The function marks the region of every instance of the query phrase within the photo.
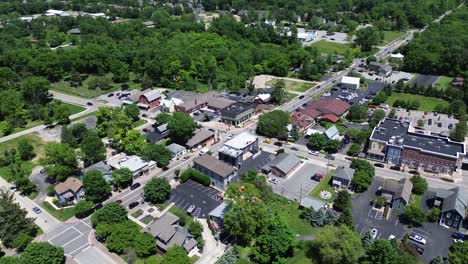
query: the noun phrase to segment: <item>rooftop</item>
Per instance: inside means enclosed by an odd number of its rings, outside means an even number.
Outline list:
[[[310,108],[315,110],[319,112],[323,115],[324,114],[330,114],[328,113],[334,114],[338,116],[340,116],[346,112],[351,106],[351,105],[346,102],[342,101],[338,99],[321,99],[319,100],[314,100],[308,103],[307,107],[305,108]]]
[[[222,110],[221,109],[221,114],[224,116],[234,116],[243,112],[247,110],[255,107],[255,104],[253,103],[249,103],[237,102]]]
[[[84,174],[90,171],[96,170],[101,172],[102,174],[106,174],[111,173],[112,168],[107,164],[103,161],[100,161],[88,167],[83,169],[82,172]]]
[[[442,208],[442,212],[448,211],[451,210],[456,210],[461,216],[465,217],[465,213],[468,208],[468,192],[466,192],[466,190],[460,188],[460,187],[457,187],[447,190],[446,194],[450,194],[444,198],[440,197],[443,198]],[[436,193],[439,194],[439,191]],[[441,196],[436,195],[439,197]]]
[[[418,150],[435,155],[440,155],[451,158],[457,158],[465,154],[465,147],[463,143],[452,141],[450,139],[426,134],[415,133],[413,128],[410,122],[391,119],[387,118],[380,122],[379,125],[374,128],[370,138],[372,140],[383,142],[390,145],[405,147]]]
[[[384,190],[386,190],[394,193],[393,199],[403,198],[406,202],[410,202],[411,193],[413,185],[409,179],[408,178],[404,178],[400,180],[388,179],[386,179],[382,188]]]
[[[208,139],[211,137],[214,137],[214,132],[208,130],[202,129],[195,132],[195,134],[193,136],[186,144],[189,148],[191,148]]]
[[[171,153],[176,154],[176,153],[181,152],[186,148],[178,144],[174,143],[173,143],[169,145],[168,144],[167,148]]]
[[[205,154],[204,154],[199,157],[194,159],[193,162],[197,164],[198,164],[222,177],[227,177],[231,175],[235,172],[234,168],[228,164],[221,161],[209,155]]]
[[[329,139],[335,139],[339,136],[339,132],[336,126],[334,124],[333,126],[326,130],[325,133],[326,137]]]
[[[130,171],[135,172],[147,166],[152,166],[156,164],[154,161],[145,161],[141,158],[135,155],[129,156],[128,156],[124,154],[120,154],[112,157],[107,161],[108,165],[109,165],[115,169],[126,168],[128,168]]]
[[[167,98],[176,98],[182,100],[183,102],[188,101],[193,99],[200,94],[190,91],[177,90],[167,94]]]
[[[247,147],[258,139],[258,137],[247,132],[243,132],[241,133],[230,140],[224,143],[224,146],[227,146],[231,148],[241,150]]]
[[[354,174],[355,170],[350,168],[347,168],[343,166],[339,166],[336,170],[334,174],[334,177],[342,179],[346,179],[350,181],[353,179]]]
[[[359,86],[360,82],[360,78],[347,76],[343,76],[341,82],[341,83],[352,84]]]
[[[67,178],[65,182],[62,182],[56,185],[55,188],[54,187],[56,193],[59,194],[59,195],[71,190],[72,192],[77,193],[83,186],[82,182],[79,179],[70,177],[68,178]]]
[[[288,153],[282,153],[278,155],[271,161],[271,163],[270,167],[274,167],[279,170],[285,174],[287,174],[298,165],[301,161],[298,157],[292,154]]]
[[[224,215],[227,210],[227,204],[224,202],[223,202],[219,205],[209,213],[209,216],[212,216],[218,218],[223,218]]]
[[[159,91],[157,90],[151,90],[146,92],[142,95],[144,96],[149,100],[147,101],[151,101],[150,102],[155,100],[162,97],[161,96],[161,95]]]

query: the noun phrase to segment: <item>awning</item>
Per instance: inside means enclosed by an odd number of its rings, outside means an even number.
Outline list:
[[[333,185],[341,186],[342,183],[341,182],[337,180],[333,180],[332,182],[332,186]]]

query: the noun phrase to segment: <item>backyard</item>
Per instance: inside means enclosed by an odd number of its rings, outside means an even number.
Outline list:
[[[299,203],[291,201],[285,198],[275,194],[275,201],[271,204],[272,210],[274,210],[283,221],[286,222],[294,233],[300,235],[313,235],[315,232],[315,230],[310,223],[305,222],[301,217],[302,210],[299,207]]]
[[[312,88],[315,84],[314,83],[306,82],[301,82],[288,80],[284,80],[285,84],[285,89],[288,90],[298,92],[305,92]],[[280,79],[273,79],[267,82],[266,81],[266,85],[271,87]]]
[[[333,202],[336,193],[335,192],[331,186],[330,183],[331,180],[335,171],[336,170],[330,170],[326,176],[321,180],[309,194],[309,196],[310,196],[317,199],[325,201],[329,203]],[[320,192],[322,192],[323,191],[327,191],[331,193],[331,197],[328,199],[324,199],[320,197]]]
[[[351,49],[351,48],[348,44],[344,44],[326,41],[325,40],[321,40],[319,41],[314,43],[309,46],[314,47],[318,49],[318,53],[335,54],[339,54],[343,55],[347,52],[346,51]]]
[[[392,106],[397,99],[402,99],[410,101],[419,101],[420,105],[418,109],[418,110],[423,111],[434,111],[436,106],[440,104],[444,106],[444,107],[448,107],[449,103],[446,101],[442,99],[430,97],[425,96],[421,95],[405,93],[397,93],[395,92],[384,102],[390,106]]]
[[[384,39],[382,44],[386,45],[387,44],[400,37],[407,33],[406,32],[396,31],[383,31],[384,35]]]
[[[72,208],[66,208],[61,210],[57,210],[48,202],[43,202],[42,207],[44,209],[57,219],[61,221],[65,221],[69,219],[74,216],[74,209]]]

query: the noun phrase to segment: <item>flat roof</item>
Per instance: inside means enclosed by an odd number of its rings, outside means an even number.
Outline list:
[[[434,155],[443,156],[451,158],[457,158],[461,155],[465,155],[465,147],[464,143],[452,141],[447,138],[425,134],[415,133],[410,122],[386,118],[375,127],[371,135],[370,139],[386,143],[388,145],[400,146],[420,150],[423,152],[429,153]]]
[[[250,103],[237,102],[220,111],[223,116],[234,116],[256,106],[255,105],[254,103]]]
[[[251,144],[256,141],[258,137],[247,132],[243,132],[241,133],[230,140],[224,143],[224,145],[234,149],[243,149],[247,147]]]
[[[227,177],[231,175],[235,172],[235,169],[231,166],[209,155],[205,154],[204,154],[199,157],[194,159],[193,162],[198,164],[213,172],[222,177]]]
[[[354,84],[359,86],[360,82],[360,78],[347,76],[343,76],[341,82],[341,83]]]

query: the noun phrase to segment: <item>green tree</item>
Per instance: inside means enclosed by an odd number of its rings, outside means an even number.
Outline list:
[[[171,187],[169,183],[166,178],[156,178],[156,177],[150,180],[144,187],[144,193],[145,197],[149,202],[156,203],[161,203],[165,202],[169,198],[171,191]]]
[[[134,247],[136,250],[137,255],[140,257],[147,257],[154,254],[156,251],[156,242],[153,236],[147,233],[139,233],[135,236],[134,241]]]
[[[378,44],[380,40],[380,37],[377,29],[373,27],[366,27],[361,29],[356,32],[356,37],[354,41],[358,46],[360,46],[362,51],[371,51],[373,46]]]
[[[18,252],[22,252],[27,246],[27,245],[35,238],[30,235],[23,233],[18,234],[16,237],[13,241],[12,245]]]
[[[336,139],[331,139],[326,142],[325,149],[328,153],[336,153],[341,146],[341,141]]]
[[[350,168],[354,169],[357,171],[363,171],[367,173],[370,177],[373,177],[375,174],[375,169],[372,164],[365,160],[359,159],[353,159],[351,163]]]
[[[105,160],[106,156],[106,149],[101,139],[95,131],[90,130],[85,137],[81,143],[80,147],[82,155],[82,159],[87,167],[100,161]]]
[[[365,263],[382,263],[382,264],[386,263],[390,264],[394,263],[395,264],[399,263],[398,261],[400,252],[396,246],[394,241],[388,240],[381,240],[379,239],[374,241],[371,245],[366,251],[365,259]]]
[[[293,255],[295,246],[297,245],[297,241],[291,230],[278,219],[278,217],[271,217],[265,227],[264,227],[255,241],[255,245],[253,249],[253,260],[257,263],[281,263]]]
[[[140,111],[137,105],[135,104],[131,104],[126,106],[125,106],[124,110],[126,115],[131,119],[134,121],[137,121],[139,118]]]
[[[96,170],[93,170],[85,173],[83,180],[83,185],[86,197],[87,200],[96,203],[104,201],[108,197],[110,196],[111,192],[111,186],[106,181],[103,176],[101,172]]]
[[[9,256],[5,256],[0,258],[0,264],[24,264],[24,263],[19,257]]]
[[[117,169],[112,171],[112,175],[113,183],[121,187],[123,187],[127,186],[131,184],[133,179],[133,174],[130,169],[124,167],[124,168]]]
[[[366,190],[367,190],[367,188],[372,182],[372,178],[368,173],[364,171],[356,170],[352,179],[351,184],[352,185],[355,192],[362,192]]]
[[[359,259],[364,253],[364,251],[361,242],[360,236],[346,226],[342,225],[337,227],[333,226],[326,226],[318,230],[316,238],[312,243],[312,250],[317,260],[321,263],[327,264],[350,263],[359,263]]]
[[[189,168],[183,172],[180,176],[181,181],[184,182],[188,181],[190,179],[203,185],[208,186],[211,184],[211,180],[210,177],[205,174],[198,171],[192,168]]]
[[[277,104],[281,104],[282,101],[285,95],[285,81],[282,79],[275,81],[271,95],[272,100]]]
[[[345,225],[349,227],[350,228],[354,228],[354,224],[352,214],[350,208],[347,208],[342,212],[336,222],[336,225]]]
[[[282,139],[286,139],[288,136],[287,126],[290,122],[289,113],[279,110],[274,110],[272,111],[261,115],[257,124],[257,130],[256,128],[257,133],[265,136],[275,138]]]
[[[189,264],[191,263],[190,259],[187,254],[187,253],[183,247],[179,246],[173,246],[165,253],[161,262],[161,264]]]
[[[419,205],[412,203],[405,207],[400,217],[404,222],[406,222],[411,225],[420,225],[424,222],[426,221],[426,216],[424,211]]]
[[[94,205],[95,204],[91,201],[81,200],[73,207],[74,212],[76,217],[81,218],[83,218],[87,216],[92,212],[92,208]]]
[[[367,113],[367,108],[359,105],[357,104],[353,104],[350,108],[348,112],[347,117],[349,120],[359,122],[357,121],[362,121],[365,116]]]
[[[75,138],[72,133],[71,129],[67,128],[69,127],[65,125],[62,125],[61,132],[61,143],[66,144],[68,144],[73,147],[77,147],[78,145]]]
[[[169,165],[170,161],[172,158],[172,153],[168,150],[166,146],[162,144],[145,144],[141,152],[142,159],[156,161],[159,167],[165,167]]]
[[[347,152],[347,155],[352,156],[357,156],[361,150],[361,145],[357,143],[353,143],[350,147]]]
[[[139,233],[139,228],[137,224],[131,221],[127,221],[112,225],[110,232],[110,234],[106,237],[105,242],[106,240],[106,245],[110,251],[120,254],[124,253],[124,251],[130,248],[134,248],[133,243],[135,238]]]
[[[370,229],[362,234],[361,241],[364,249],[366,250],[371,247],[374,241],[373,237],[372,239],[372,235],[370,231]]]
[[[99,224],[103,223],[110,224],[114,224],[121,223],[127,221],[127,210],[122,206],[114,202],[112,202],[107,204],[102,208],[98,210],[92,215],[91,220],[92,225],[95,227]]]
[[[33,158],[35,155],[34,151],[34,147],[32,145],[27,139],[23,138],[22,138],[18,141],[18,145],[17,148],[20,159],[26,161],[24,160],[29,160]]]
[[[344,190],[340,190],[342,191],[339,191],[335,200],[333,204],[333,208],[339,212],[342,212],[346,210],[351,208],[351,196],[348,191]]]
[[[182,112],[177,112],[172,114],[172,115],[168,122],[168,126],[167,126],[170,131],[170,138],[175,142],[184,144],[190,139],[197,126],[196,122],[194,122],[192,118],[187,114]]]
[[[427,190],[428,186],[428,184],[425,178],[419,175],[416,175],[412,177],[411,176],[410,181],[413,183],[412,192],[413,193],[417,195],[422,195]]]
[[[36,243],[30,243],[25,249],[20,258],[23,263],[47,264],[58,264],[65,263],[64,251],[62,247],[57,247],[47,242],[40,242]]]
[[[48,80],[42,77],[27,77],[21,82],[20,86],[22,93],[22,95],[25,101],[32,105],[39,105],[44,106],[52,100],[52,96],[49,92],[50,88],[50,84]]]
[[[65,41],[66,41],[66,34],[62,32],[60,32],[56,30],[51,29],[46,31],[46,41],[49,45],[51,47],[56,47],[60,45]]]
[[[158,124],[161,124],[168,123],[172,116],[168,113],[163,112],[157,115],[155,119]]]
[[[142,149],[145,143],[144,138],[141,136],[140,131],[134,129],[129,131],[122,141],[120,147],[128,153],[131,154],[139,154]]]
[[[435,207],[430,209],[427,217],[430,222],[437,222],[439,219],[441,215],[441,210],[439,208]]]
[[[418,127],[424,128],[422,127],[424,127],[424,123],[425,124],[423,119],[418,119],[417,123]]]
[[[450,264],[459,264],[468,263],[468,254],[466,254],[468,251],[468,243],[454,243],[450,246],[448,256]]]
[[[76,174],[78,164],[75,151],[71,146],[67,144],[57,143],[50,143],[45,146],[45,158],[40,162],[44,165],[46,174],[50,177],[54,179],[59,181],[63,181],[67,178]]]
[[[384,110],[380,109],[376,109],[372,115],[372,122],[375,124],[377,124],[386,117],[386,114]]]
[[[314,133],[316,134],[312,134],[309,138],[309,144],[312,149],[317,150],[321,150],[326,146],[327,142],[327,141],[324,135],[320,133]]]
[[[88,131],[89,131],[85,124],[81,123],[78,123],[71,125],[70,128],[69,128],[72,134],[75,143],[70,145],[76,148],[83,142],[84,138],[88,135]]]

